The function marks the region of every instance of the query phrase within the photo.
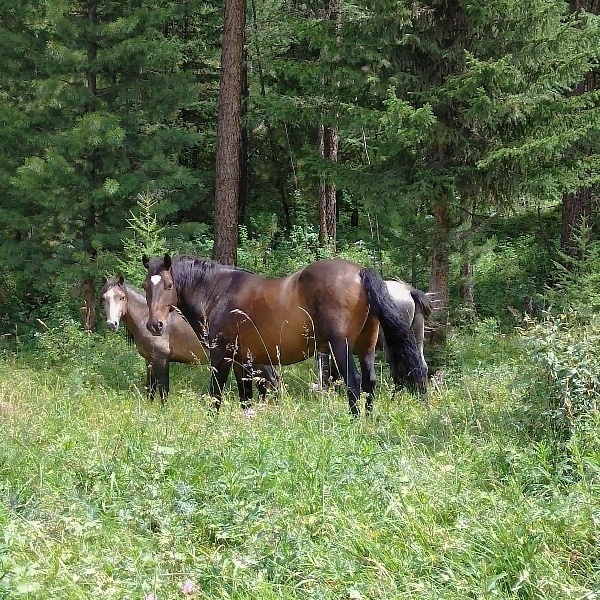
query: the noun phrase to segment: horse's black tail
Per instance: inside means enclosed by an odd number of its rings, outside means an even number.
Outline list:
[[[426,319],[431,315],[433,309],[433,305],[430,296],[426,293],[420,290],[413,288],[410,292],[414,302],[419,305],[423,314]]]
[[[360,275],[371,309],[379,320],[384,334],[392,378],[397,387],[405,385],[420,392],[425,392],[427,376],[426,366],[422,364],[421,357],[414,334],[400,314],[394,301],[390,295],[387,286],[383,280],[373,269],[361,269]]]

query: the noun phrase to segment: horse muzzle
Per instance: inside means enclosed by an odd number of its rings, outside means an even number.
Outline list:
[[[148,321],[146,325],[146,327],[150,333],[154,336],[159,336],[163,334],[164,330],[164,323],[161,321],[152,322]]]
[[[107,328],[111,331],[117,331],[119,327],[119,322],[117,321],[113,321],[107,320],[106,323]]]

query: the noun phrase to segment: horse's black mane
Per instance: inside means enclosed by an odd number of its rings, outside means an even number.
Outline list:
[[[208,280],[217,272],[231,272],[238,271],[251,273],[249,271],[239,267],[228,265],[224,265],[213,260],[204,258],[187,255],[177,256],[172,258],[171,271],[178,287],[185,287],[191,284],[198,283],[202,283]]]

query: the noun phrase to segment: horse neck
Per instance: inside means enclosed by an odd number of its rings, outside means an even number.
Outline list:
[[[217,308],[224,299],[232,280],[247,272],[216,264],[214,267],[198,269],[191,277],[189,273],[185,275],[174,266],[172,271],[179,297],[179,306],[186,317],[190,313],[197,313],[199,305],[209,316],[213,307]]]
[[[146,330],[146,324],[148,317],[148,311],[146,301],[142,295],[132,288],[126,285],[127,305],[127,309],[122,318],[127,328],[134,337],[137,335],[144,335]]]

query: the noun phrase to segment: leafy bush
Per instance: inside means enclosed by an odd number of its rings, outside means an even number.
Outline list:
[[[561,253],[561,262],[556,262],[554,283],[546,295],[550,307],[557,306],[557,314],[546,310],[541,321],[532,321],[522,334],[530,350],[531,357],[543,376],[534,393],[547,395],[547,414],[553,427],[562,435],[569,437],[592,415],[597,414],[600,386],[600,244],[592,239],[590,226],[584,221],[573,237],[574,244],[570,255]]]
[[[551,265],[546,251],[534,234],[523,234],[517,238],[502,243],[495,237],[491,237],[479,250],[479,256],[475,263],[474,283],[475,287],[475,307],[477,315],[483,318],[498,318],[501,323],[514,325],[514,319],[511,315],[511,307],[523,314],[528,298],[532,298],[537,306],[543,305],[543,297],[544,285],[547,280]],[[451,296],[457,299],[460,295],[457,286],[460,277],[456,276]],[[457,274],[460,266],[456,264],[453,269]]]
[[[596,316],[588,320],[572,308],[555,316],[548,315],[541,322],[534,322],[522,332],[529,348],[530,355],[542,374],[542,378],[534,384],[535,393],[547,396],[547,415],[552,426],[561,434],[568,435],[589,415],[597,412],[600,398],[600,318]]]

